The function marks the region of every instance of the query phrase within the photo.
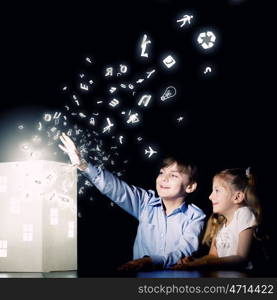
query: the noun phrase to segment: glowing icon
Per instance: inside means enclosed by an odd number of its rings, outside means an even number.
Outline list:
[[[129,84],[128,87],[128,88],[132,90],[133,88],[134,90],[134,85],[133,84]]]
[[[89,80],[89,82],[92,86],[93,82],[94,84],[93,80]]]
[[[137,137],[137,139],[139,142],[142,141],[142,137]]]
[[[115,126],[113,125],[115,124],[112,124],[109,118],[106,118],[108,124],[105,128],[104,126],[103,133],[108,132],[110,132],[111,127]]]
[[[124,137],[122,136],[120,136],[119,139],[120,144],[123,144],[123,141]]]
[[[91,117],[89,121],[89,124],[95,126],[95,118]]]
[[[84,73],[80,73],[82,74],[79,74],[80,78],[82,78],[86,75]]]
[[[151,43],[151,41],[149,40],[147,40],[147,36],[148,35],[144,34],[143,39],[141,45],[141,50],[142,48],[141,52],[141,56],[144,57],[148,57],[148,53],[146,53],[146,49],[147,45]]]
[[[106,72],[105,77],[109,76],[113,76],[113,68],[112,67],[108,67],[107,69],[106,67]]]
[[[183,121],[184,117],[183,116],[179,116],[181,117],[177,118],[178,123],[179,122]]]
[[[145,80],[143,79],[139,79],[135,82],[137,83],[141,83]]]
[[[139,106],[144,105],[144,107],[147,107],[150,101],[152,96],[150,95],[146,95],[148,94],[144,95],[140,98],[140,99],[138,103]]]
[[[103,101],[98,101],[95,103],[99,104],[103,103]]]
[[[52,114],[46,114],[44,115],[44,119],[46,122],[50,122],[52,118],[51,115]]]
[[[126,73],[128,69],[126,65],[124,65],[120,64],[120,72],[122,73]]]
[[[171,68],[176,62],[174,58],[170,55],[167,56],[167,57],[163,59],[163,62],[167,68]]]
[[[36,143],[40,143],[41,142],[41,138],[38,136],[34,136],[32,139],[33,142]]]
[[[76,135],[78,135],[84,131],[80,129],[76,129]]]
[[[34,160],[38,160],[41,156],[41,152],[37,151],[32,152],[30,154],[30,158],[31,156]]]
[[[25,144],[24,143],[21,147],[21,150],[26,151],[30,150],[29,149],[29,145]]]
[[[61,89],[64,91],[67,90],[67,86],[65,86]]]
[[[19,130],[23,130],[24,128],[24,126],[23,125],[19,125],[18,128]]]
[[[77,100],[75,100],[75,103],[78,105],[76,106],[80,106],[79,101]]]
[[[125,89],[127,87],[126,84],[120,84],[120,87]]]
[[[55,112],[54,117],[53,115],[53,119],[57,119],[61,116],[61,112]]]
[[[115,99],[111,100],[112,101],[108,104],[113,107],[114,107],[118,105],[119,103],[119,101],[118,100],[114,98]]]
[[[197,42],[201,45],[203,49],[208,49],[213,47],[216,40],[216,37],[212,31],[206,31],[208,32],[204,32],[200,33],[197,39]]]
[[[154,150],[149,146],[148,147],[149,150],[145,149],[145,155],[149,154],[148,157],[149,158],[154,154],[158,152]]]
[[[88,85],[81,83],[80,84],[80,88],[84,90],[88,91],[89,87],[88,89]]]
[[[111,87],[109,91],[110,93],[114,93],[115,92],[117,88],[115,87]]]
[[[86,61],[90,63],[92,63],[91,58],[87,57],[86,56]]]
[[[37,130],[38,129],[40,132],[42,129],[42,125],[40,121],[38,124]]]
[[[153,71],[146,72],[147,76],[147,78],[150,78],[155,71],[155,69],[151,70]]]
[[[65,107],[68,112],[69,108],[68,105],[67,107],[66,105]]]
[[[206,74],[207,74],[207,73],[212,71],[211,67],[206,67],[203,73]]]
[[[79,116],[82,118],[86,118],[86,115],[81,112],[80,111]]]
[[[161,101],[164,101],[175,96],[176,94],[176,89],[172,86],[168,86],[170,87],[167,87],[165,91],[161,97]]]
[[[180,24],[180,27],[184,27],[182,26],[186,25],[186,23],[191,24],[191,20],[193,17],[193,15],[184,15],[182,18],[176,21],[177,23],[182,22],[182,24]]]
[[[138,113],[133,113],[135,114],[130,114],[128,119],[127,122],[128,124],[131,123],[133,124],[139,122],[140,120],[138,116]]]

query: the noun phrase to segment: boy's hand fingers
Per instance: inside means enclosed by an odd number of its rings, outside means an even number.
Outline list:
[[[65,152],[68,153],[67,149],[61,145],[60,144],[58,145],[59,147],[60,148]]]
[[[60,135],[60,139],[63,144],[66,145],[66,143],[65,139],[61,136]]]

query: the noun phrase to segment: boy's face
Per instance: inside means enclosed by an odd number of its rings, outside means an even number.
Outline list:
[[[177,163],[173,163],[173,164],[161,169],[159,174],[156,180],[156,186],[157,192],[159,196],[160,197],[165,200],[174,200],[178,198],[183,197],[185,196],[187,192],[186,190],[189,184],[189,177],[186,173],[179,172]]]

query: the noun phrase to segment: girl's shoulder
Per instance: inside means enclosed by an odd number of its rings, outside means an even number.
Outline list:
[[[245,206],[238,208],[237,210],[234,217],[236,225],[239,229],[239,231],[241,231],[243,230],[257,225],[256,217],[249,207]]]
[[[245,217],[250,217],[254,216],[254,214],[251,209],[247,206],[243,206],[239,208],[238,208],[235,213],[235,214],[237,218],[240,217],[238,218]]]

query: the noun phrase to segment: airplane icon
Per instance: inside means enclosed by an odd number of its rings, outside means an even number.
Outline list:
[[[158,152],[156,151],[154,151],[149,145],[148,148],[150,150],[145,149],[145,155],[148,154],[149,154],[148,158],[149,158],[154,154]]]

